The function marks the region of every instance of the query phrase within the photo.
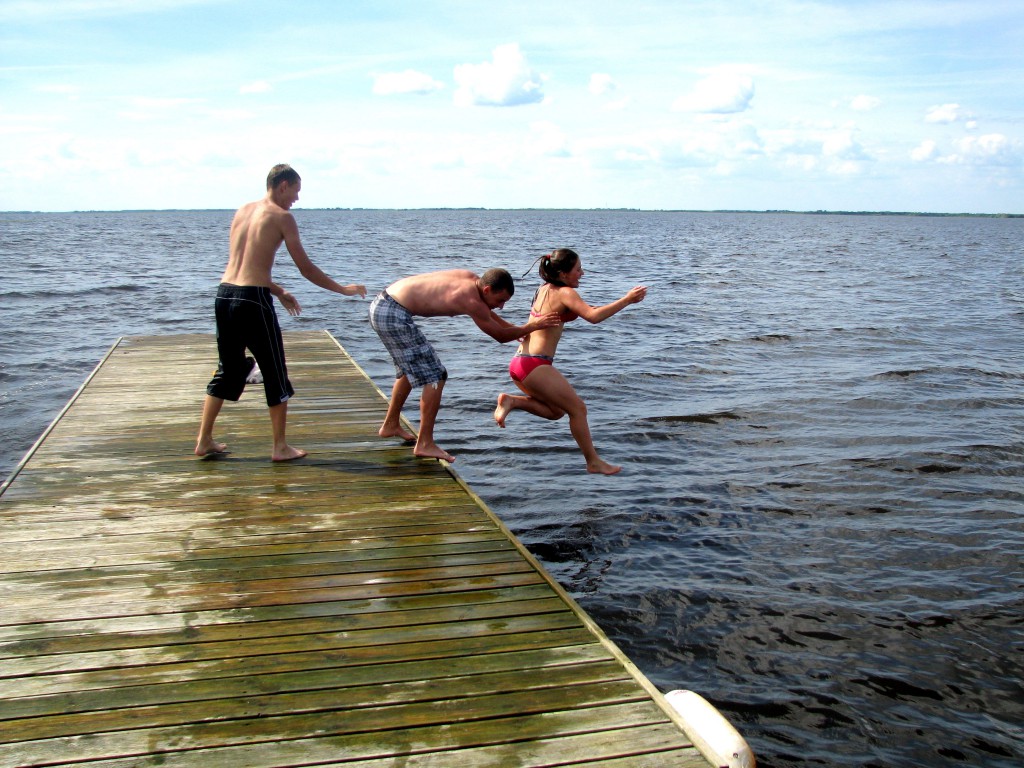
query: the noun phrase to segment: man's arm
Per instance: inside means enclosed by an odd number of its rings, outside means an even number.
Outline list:
[[[282,218],[282,232],[285,244],[290,255],[303,277],[319,287],[348,296],[358,295],[362,297],[366,295],[365,285],[353,284],[343,286],[332,279],[311,261],[302,244],[297,225],[293,216],[289,213]]]
[[[561,319],[558,313],[549,313],[533,319],[523,326],[514,326],[491,310],[487,310],[486,313],[471,313],[470,315],[479,328],[485,333],[500,343],[504,343],[518,339],[534,331],[560,324]]]

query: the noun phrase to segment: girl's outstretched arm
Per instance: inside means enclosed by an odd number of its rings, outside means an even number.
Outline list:
[[[619,299],[608,304],[598,307],[594,307],[586,303],[579,295],[575,289],[569,288],[560,288],[559,295],[566,308],[588,322],[596,324],[610,317],[623,309],[627,306],[641,301],[645,298],[647,290],[646,286],[635,286]]]

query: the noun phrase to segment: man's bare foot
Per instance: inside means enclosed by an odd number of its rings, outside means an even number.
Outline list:
[[[307,451],[301,449],[297,449],[287,444],[283,450],[274,452],[272,456],[272,461],[277,462],[284,462],[302,458],[308,455]]]
[[[418,457],[442,459],[450,463],[455,461],[455,457],[447,453],[435,444],[422,447],[417,446],[412,453]]]
[[[202,440],[198,441],[194,452],[196,456],[205,457],[218,454],[222,454],[227,452],[227,448],[226,444],[220,443],[210,439],[208,440]]]
[[[378,430],[379,437],[398,437],[407,443],[414,443],[418,439],[416,435],[406,430],[400,426],[394,427],[389,427],[385,425]]]
[[[622,467],[621,466],[613,465],[600,459],[596,461],[587,464],[587,471],[591,473],[609,475],[615,474],[621,471]]]
[[[514,401],[512,397],[504,393],[499,393],[497,400],[497,406],[493,415],[495,421],[499,427],[504,428],[507,415],[513,410]]]

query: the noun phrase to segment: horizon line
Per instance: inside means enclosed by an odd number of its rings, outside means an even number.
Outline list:
[[[657,213],[745,214],[833,215],[861,216],[973,217],[1004,218],[1024,218],[1024,213],[997,212],[992,213],[868,210],[843,210],[743,209],[685,209],[620,207],[594,208],[566,208],[510,207],[491,208],[479,206],[436,206],[387,208],[358,206],[345,207],[332,206],[319,208],[296,208],[292,211],[486,211],[501,212],[524,211],[572,211]],[[109,213],[156,213],[233,211],[233,208],[142,208],[136,209],[13,210],[1,210],[0,214],[86,214]]]

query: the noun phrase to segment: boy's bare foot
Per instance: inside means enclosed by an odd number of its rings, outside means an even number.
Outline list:
[[[227,449],[226,444],[220,443],[210,439],[198,441],[194,452],[196,456],[203,457],[225,453]]]
[[[398,437],[407,443],[414,443],[418,439],[416,435],[401,427],[402,426],[394,427],[382,426],[378,431],[379,437]]]
[[[495,421],[499,427],[504,428],[507,415],[512,411],[514,402],[512,397],[504,393],[499,393],[497,400],[497,406],[493,415]]]
[[[455,461],[455,457],[449,454],[436,445],[421,447],[416,447],[413,452],[418,457],[442,459],[450,463]]]
[[[297,449],[287,444],[284,449],[279,452],[275,451],[272,456],[272,461],[277,462],[284,462],[302,458],[308,455],[307,451],[301,449]]]
[[[587,471],[590,473],[609,475],[615,474],[621,471],[622,467],[620,466],[614,465],[599,459],[597,461],[587,464]]]

